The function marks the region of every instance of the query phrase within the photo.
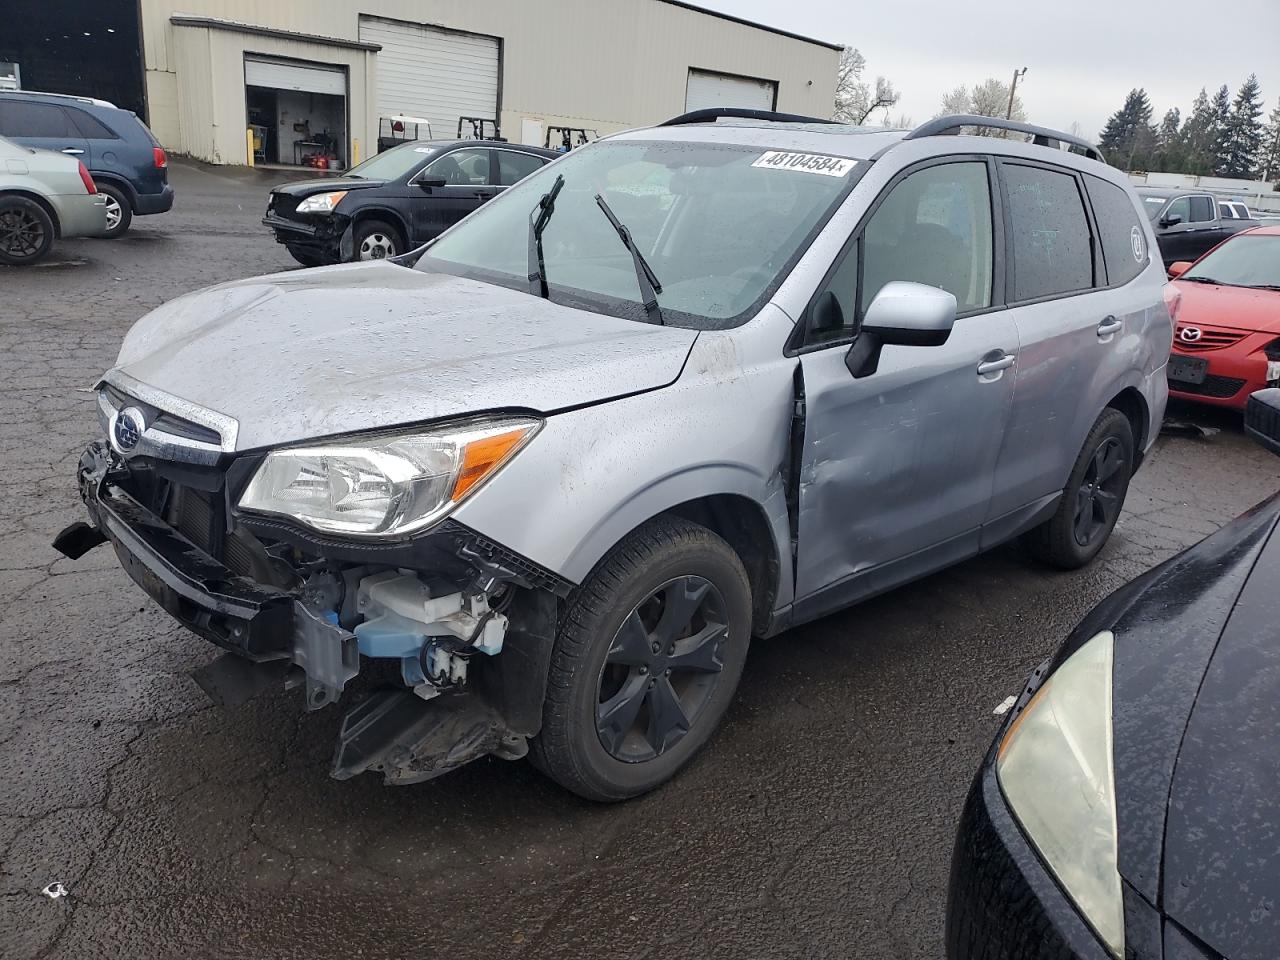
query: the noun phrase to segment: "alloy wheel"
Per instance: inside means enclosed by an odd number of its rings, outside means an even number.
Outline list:
[[[722,647],[728,634],[726,607],[719,590],[705,577],[689,576],[673,579],[655,589],[625,617],[611,644],[599,677],[596,711],[597,734],[604,749],[616,759],[631,763],[649,761],[672,747],[688,733],[711,698],[723,666]]]
[[[19,208],[0,209],[0,249],[14,259],[23,259],[35,256],[43,247],[45,240],[45,232],[43,224],[31,213]]]
[[[1088,546],[1112,527],[1119,513],[1125,480],[1124,471],[1126,464],[1123,445],[1115,436],[1105,438],[1095,451],[1077,491],[1073,530],[1076,541],[1082,546]]]
[[[396,256],[398,252],[396,246],[395,240],[384,233],[374,232],[364,239],[359,249],[359,260],[364,261],[381,259]]]
[[[108,231],[112,231],[119,227],[122,217],[122,209],[120,203],[115,197],[108,193],[104,193],[106,200],[105,208],[106,212],[106,223]]]

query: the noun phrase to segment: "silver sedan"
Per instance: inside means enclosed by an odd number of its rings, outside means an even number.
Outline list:
[[[19,266],[37,262],[47,254],[56,238],[102,236],[107,230],[106,197],[98,192],[86,168],[77,158],[50,151],[28,149],[0,137],[0,264]]]

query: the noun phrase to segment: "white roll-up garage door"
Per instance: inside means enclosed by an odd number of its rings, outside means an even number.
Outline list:
[[[346,96],[346,74],[342,67],[313,66],[246,55],[245,60],[245,85],[340,96]]]
[[[716,107],[738,107],[771,111],[775,107],[777,82],[693,69],[689,70],[685,110],[690,111]]]
[[[379,44],[382,48],[376,56],[377,74],[377,104],[379,117],[402,114],[430,119],[434,138],[454,137],[460,115],[496,119],[498,107],[499,44],[496,38],[456,32],[428,26],[361,16],[358,35],[362,42]],[[470,127],[463,134],[470,136]]]

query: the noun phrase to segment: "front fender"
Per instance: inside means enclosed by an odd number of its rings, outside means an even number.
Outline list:
[[[794,361],[773,351],[756,364],[743,364],[732,332],[700,335],[681,378],[673,385],[549,417],[535,440],[457,510],[456,520],[573,582],[580,583],[609,550],[642,523],[681,504],[708,496],[732,494],[758,505],[771,532],[780,564],[777,606],[790,602],[792,590],[791,555],[784,478],[788,460]]]

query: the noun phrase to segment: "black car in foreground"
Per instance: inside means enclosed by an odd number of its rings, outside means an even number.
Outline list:
[[[1110,957],[1137,960],[1273,960],[1280,955],[1280,531],[1279,494],[1107,598],[1085,618],[1058,653],[1033,673],[979,771],[966,803],[953,857],[946,937],[950,960],[1057,960]],[[1280,389],[1256,392],[1246,412],[1246,429],[1273,452],[1280,453]]]
[[[396,256],[432,239],[489,199],[560,155],[542,148],[475,139],[446,141],[413,141],[374,156],[337,178],[323,177],[284,184],[272,189],[264,222],[299,263],[310,266],[355,260],[371,260]]]

